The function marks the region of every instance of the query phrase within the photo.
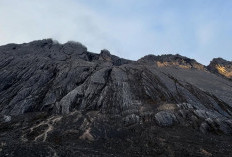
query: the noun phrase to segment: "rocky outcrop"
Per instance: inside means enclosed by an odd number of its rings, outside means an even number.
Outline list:
[[[158,56],[150,55],[145,56],[138,61],[140,62],[144,62],[145,64],[150,63],[155,64],[159,67],[171,66],[174,67],[189,69],[193,68],[196,69],[203,70],[205,69],[204,65],[201,64],[196,61],[196,60],[185,57],[178,54],[174,55],[169,54],[167,55],[162,55]]]
[[[27,156],[81,156],[136,156],[155,156],[159,155],[168,156],[204,156],[205,154],[218,155],[231,153],[232,117],[232,82],[211,70],[191,59],[178,55],[147,56],[137,61],[126,60],[113,55],[107,50],[103,50],[98,54],[89,52],[86,47],[77,42],[69,42],[62,44],[49,39],[22,44],[10,44],[0,47],[0,140],[4,144],[0,144],[0,156],[19,156],[23,154]]]
[[[223,76],[227,78],[232,79],[232,62],[224,60],[225,59],[220,58],[217,58],[213,59],[210,63],[207,68],[209,68],[207,69],[213,73]]]

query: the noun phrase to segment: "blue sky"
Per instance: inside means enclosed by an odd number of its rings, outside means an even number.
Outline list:
[[[201,63],[208,64],[212,58],[221,57],[231,61],[232,57],[232,1],[228,0],[131,0],[32,0],[0,0],[0,45],[11,43],[21,43],[44,38],[53,38],[62,43],[72,40],[80,42],[87,46],[89,50],[98,53],[105,48],[110,50],[114,54],[126,58],[136,60],[147,54],[152,54],[156,55],[163,54],[180,54],[195,59]]]

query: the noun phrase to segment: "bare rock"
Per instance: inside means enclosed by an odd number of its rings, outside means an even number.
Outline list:
[[[160,111],[162,112],[158,112],[155,116],[156,122],[159,124],[157,125],[164,126],[170,126],[174,125],[174,124],[176,121],[176,117],[173,113],[166,111]]]

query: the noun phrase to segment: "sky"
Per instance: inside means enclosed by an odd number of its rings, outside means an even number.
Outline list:
[[[77,41],[87,46],[88,50],[99,54],[101,49],[107,49],[113,54],[127,59],[136,60],[146,55],[151,54],[157,55],[166,54],[178,54],[192,58],[203,64],[207,65],[214,57],[221,57],[230,61],[232,60],[232,0],[0,0],[0,45],[11,43],[23,43],[41,39],[52,38],[62,43],[69,41]]]

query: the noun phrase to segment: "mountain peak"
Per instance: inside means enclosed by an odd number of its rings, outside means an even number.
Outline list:
[[[102,51],[101,49],[100,55],[101,59],[109,61],[111,61],[111,54],[109,50],[105,49],[103,49]]]
[[[207,68],[213,73],[223,76],[230,79],[232,78],[232,62],[226,60],[222,58],[214,58],[210,63]]]

